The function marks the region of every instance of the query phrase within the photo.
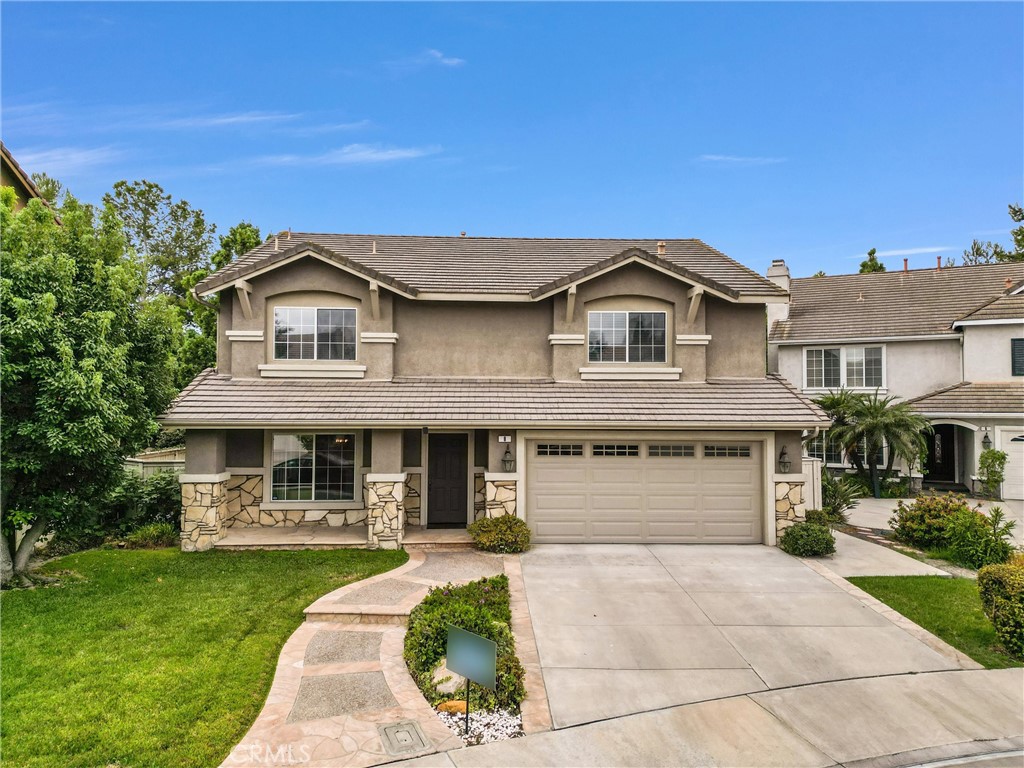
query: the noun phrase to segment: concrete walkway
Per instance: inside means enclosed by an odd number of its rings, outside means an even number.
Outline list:
[[[851,525],[879,530],[889,530],[889,520],[893,513],[899,500],[895,499],[882,499],[867,498],[859,500],[857,504],[848,514]],[[1016,520],[1016,525],[1013,534],[1017,546],[1024,546],[1024,501],[1017,500],[992,501],[988,500],[968,499],[972,506],[980,503],[984,512],[992,506],[999,506],[1004,510],[1007,519]]]
[[[462,583],[508,571],[517,648],[532,680],[533,697],[523,708],[524,729],[545,730],[550,726],[517,557],[508,558],[471,551],[411,551],[409,561],[400,568],[345,586],[320,598],[306,609],[307,620],[288,640],[281,653],[268,701],[250,730],[225,761],[222,766],[264,766],[268,764],[301,764],[310,768],[378,765],[407,756],[463,747],[462,741],[442,723],[410,677],[403,658],[405,626],[410,611],[421,601],[431,587],[452,583]]]
[[[835,531],[836,553],[822,560],[832,571],[843,577],[860,576],[912,576],[925,575],[949,577],[949,573],[908,556],[888,547]]]

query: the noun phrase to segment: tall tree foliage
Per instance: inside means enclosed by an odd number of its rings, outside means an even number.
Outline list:
[[[118,475],[124,457],[145,446],[158,428],[155,418],[175,395],[172,352],[179,322],[173,307],[165,296],[146,300],[145,267],[128,252],[125,233],[115,207],[109,203],[98,210],[66,194],[58,212],[64,226],[56,224],[53,211],[36,199],[15,214],[13,190],[4,187],[0,201],[0,224],[4,233],[0,253],[0,382],[3,386],[1,437],[4,463],[0,489],[0,571],[4,580],[25,569],[37,539],[49,530],[83,511],[91,501],[100,498]],[[25,532],[16,547],[17,530]]]
[[[1001,244],[987,241],[974,240],[969,248],[964,250],[961,262],[965,265],[987,264],[1005,262],[1024,262],[1024,208],[1016,204],[1009,204],[1008,209],[1011,220],[1019,225],[1011,229],[1010,233],[1013,244],[1012,250],[1006,250]]]
[[[887,271],[885,265],[878,261],[875,248],[871,248],[867,253],[867,257],[860,265],[859,272],[863,274],[868,273],[883,272]]]

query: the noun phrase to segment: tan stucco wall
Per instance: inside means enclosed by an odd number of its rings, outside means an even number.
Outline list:
[[[500,473],[505,471],[502,465],[502,461],[506,448],[510,448],[512,456],[516,457],[517,447],[517,433],[515,429],[499,428],[489,430],[488,447],[488,460],[487,471]],[[512,442],[506,443],[498,443],[499,436],[510,436]],[[519,471],[520,467],[516,466],[513,471]]]
[[[400,473],[402,469],[402,430],[387,430],[373,429],[371,458],[372,466],[371,473]]]
[[[801,458],[803,454],[802,433],[798,431],[780,431],[775,433],[775,455],[765,457],[771,464],[771,472],[776,473],[781,472],[778,463],[782,448],[786,448],[788,458],[792,463],[790,473],[801,473]]]
[[[894,342],[885,342],[886,389],[888,394],[907,399],[925,394],[961,382],[960,346],[959,337],[952,337],[948,340],[937,340]],[[802,388],[804,380],[803,363],[804,348],[800,346],[780,346],[778,354],[778,372],[798,388]],[[1007,360],[1009,356],[1009,342],[1007,342]],[[863,344],[854,344],[849,346],[866,346]],[[830,345],[811,345],[817,347]]]
[[[551,351],[547,336],[551,333],[551,300],[535,303],[507,303],[415,302],[398,298],[394,306],[395,327],[399,340],[395,350],[395,376],[421,376],[544,378],[550,376]]]
[[[224,472],[226,465],[226,438],[224,430],[185,430],[185,474],[218,474]]]
[[[712,337],[707,349],[707,378],[730,377],[763,377],[766,372],[766,314],[764,304],[734,304],[712,297],[706,297],[706,311],[705,332]]]
[[[227,337],[226,332],[233,327],[232,310],[232,303],[234,296],[234,290],[227,290],[219,292],[217,339],[217,372],[232,376],[232,346]]]
[[[965,380],[976,382],[1016,380],[1021,381],[1021,377],[1013,377],[1011,365],[1011,338],[1024,338],[1024,322],[1013,325],[968,326],[963,329],[964,339],[963,347]]]

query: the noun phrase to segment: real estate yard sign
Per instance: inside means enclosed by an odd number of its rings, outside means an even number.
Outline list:
[[[496,642],[450,624],[449,625],[447,641],[447,656],[446,665],[449,670],[466,678],[466,734],[469,735],[470,681],[493,690],[496,686]]]

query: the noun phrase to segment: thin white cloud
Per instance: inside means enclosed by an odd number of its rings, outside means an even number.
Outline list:
[[[902,249],[896,249],[876,251],[876,258],[897,257],[939,253],[954,250],[954,247],[942,246],[930,246],[926,247],[922,247]],[[862,260],[866,258],[866,252],[847,257],[853,259],[860,259]]]
[[[292,128],[288,129],[288,133],[298,136],[310,136],[321,135],[329,133],[355,131],[371,127],[372,123],[367,119],[362,120],[342,123],[330,123],[296,126]]]
[[[160,119],[152,121],[149,125],[154,128],[169,129],[192,129],[213,128],[271,124],[294,121],[304,116],[299,113],[290,113],[250,111],[244,112],[208,115],[197,115],[185,117]]]
[[[699,163],[726,166],[740,167],[741,166],[756,166],[771,165],[786,162],[788,158],[778,157],[756,156],[744,156],[717,154],[703,154],[694,159]]]
[[[463,59],[457,57],[445,55],[442,51],[431,48],[425,50],[418,54],[411,56],[386,62],[384,66],[395,74],[409,74],[433,66],[439,66],[453,68],[464,66],[467,62]]]
[[[107,165],[122,158],[125,154],[120,150],[110,146],[93,148],[63,147],[41,150],[18,151],[17,157],[19,164],[30,172],[44,172],[56,177],[65,177],[100,166]]]
[[[371,144],[349,144],[337,149],[314,155],[298,155],[292,154],[265,156],[257,159],[258,163],[264,164],[288,166],[317,165],[363,165],[388,163],[418,158],[439,153],[442,149],[436,146],[422,147],[389,147]]]

